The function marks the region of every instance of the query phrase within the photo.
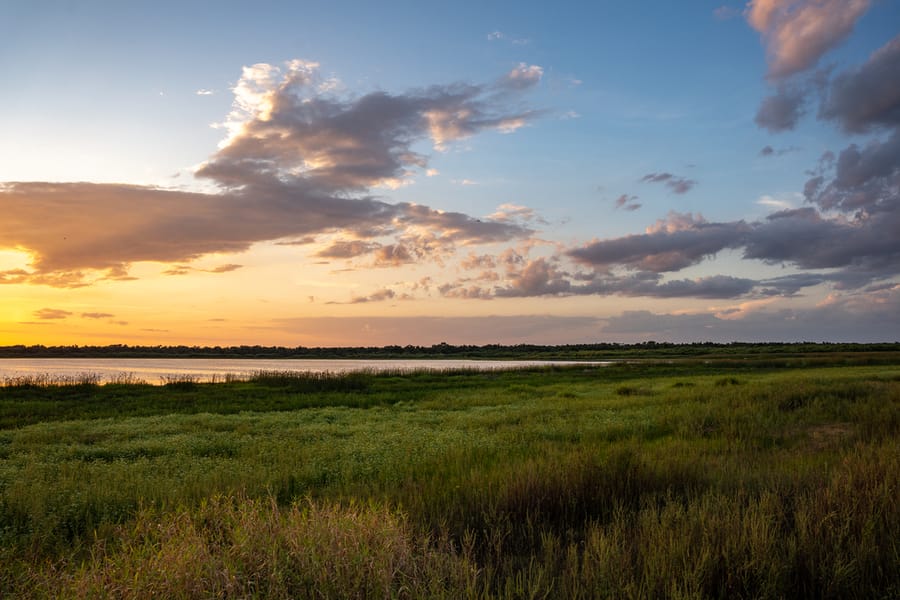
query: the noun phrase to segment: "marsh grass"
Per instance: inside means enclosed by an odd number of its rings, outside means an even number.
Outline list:
[[[356,374],[352,377],[269,373],[215,384],[3,387],[0,396],[0,591],[14,597],[533,598],[784,598],[886,598],[900,595],[900,409],[898,366],[841,367],[656,365],[484,372]]]

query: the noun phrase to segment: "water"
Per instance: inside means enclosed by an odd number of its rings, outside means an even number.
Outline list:
[[[587,363],[570,361],[488,360],[409,360],[319,359],[153,359],[147,358],[115,359],[75,358],[71,359],[49,358],[0,359],[0,384],[4,379],[26,376],[48,376],[51,380],[77,377],[84,374],[95,374],[103,381],[122,379],[123,375],[152,384],[162,384],[167,378],[190,377],[198,381],[223,380],[226,375],[247,376],[260,371],[324,372],[339,373],[362,370],[370,371],[476,369],[481,370],[505,369],[549,365],[586,364],[595,365],[604,363]]]

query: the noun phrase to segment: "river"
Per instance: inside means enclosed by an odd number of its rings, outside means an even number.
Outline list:
[[[424,360],[333,359],[245,359],[223,358],[218,359],[102,358],[15,358],[0,360],[0,384],[19,378],[35,378],[50,381],[63,381],[89,374],[97,377],[100,382],[135,380],[157,385],[181,377],[199,381],[221,381],[227,376],[245,377],[261,371],[323,372],[338,373],[363,370],[374,371],[448,370],[461,369],[495,370],[539,366],[582,364],[589,365],[608,364],[599,362],[508,360],[464,360],[446,359]]]

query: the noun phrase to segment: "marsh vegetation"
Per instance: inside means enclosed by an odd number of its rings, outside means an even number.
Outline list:
[[[900,356],[882,352],[876,361],[837,353],[830,357],[625,364],[487,372],[355,373],[347,375],[269,373],[211,384],[176,379],[158,387],[127,380],[100,386],[90,380],[55,383],[22,380],[0,387],[0,591],[8,597],[520,598],[781,598],[883,598],[900,596]]]

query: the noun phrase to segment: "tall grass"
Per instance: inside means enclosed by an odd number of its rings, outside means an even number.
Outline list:
[[[91,561],[74,571],[50,564],[23,577],[21,583],[29,586],[34,597],[113,598],[397,598],[448,597],[473,587],[477,572],[474,566],[442,541],[415,534],[405,516],[382,506],[351,503],[346,505],[299,502],[283,508],[272,501],[215,496],[195,507],[180,507],[173,511],[142,510],[129,525],[115,527],[114,535],[91,546]]]
[[[87,389],[0,390],[0,409],[24,402],[26,406],[67,405],[32,413],[30,422],[0,430],[0,594],[29,597],[244,597],[701,598],[883,598],[900,596],[900,366],[772,369],[663,365],[479,373],[358,374],[356,379],[262,376],[256,380],[191,386],[97,386]]]

